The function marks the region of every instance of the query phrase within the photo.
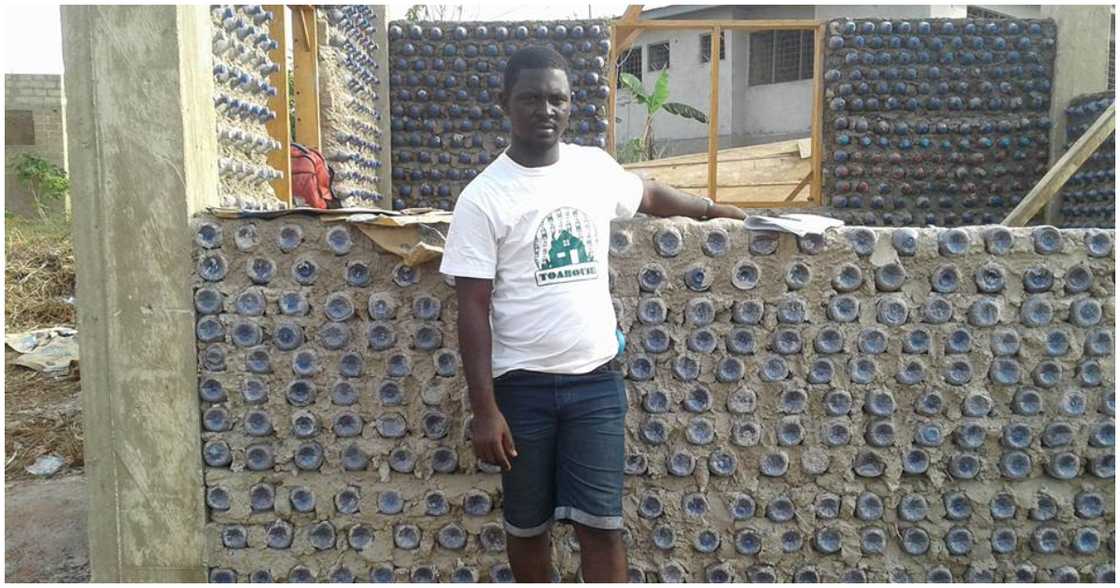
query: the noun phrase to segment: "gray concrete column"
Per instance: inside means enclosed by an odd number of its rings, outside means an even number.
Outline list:
[[[93,581],[204,581],[204,505],[191,282],[192,268],[190,215],[217,201],[216,145],[208,15],[206,6],[62,6],[67,124],[73,205],[86,467],[90,496],[89,526]]]
[[[1109,42],[1112,18],[1108,5],[1042,5],[1040,17],[1053,19],[1057,26],[1057,43],[1052,82],[1050,116],[1053,123],[1050,135],[1050,165],[1054,164],[1066,150],[1066,117],[1064,111],[1074,97],[1090,93],[1105,91],[1107,87]],[[1060,192],[1046,209],[1045,216],[1047,224],[1055,224],[1059,219],[1061,197]]]

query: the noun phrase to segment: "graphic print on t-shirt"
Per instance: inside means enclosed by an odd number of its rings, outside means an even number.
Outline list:
[[[584,211],[570,207],[563,207],[552,211],[542,219],[537,228],[534,243],[534,250],[537,286],[542,286],[596,279],[598,275],[598,265],[595,259],[597,240],[596,228],[590,216]]]

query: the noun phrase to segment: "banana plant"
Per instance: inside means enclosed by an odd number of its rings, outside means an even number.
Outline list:
[[[706,124],[708,119],[705,113],[692,106],[678,102],[669,102],[669,87],[667,70],[662,70],[655,84],[652,92],[647,92],[639,79],[631,73],[620,73],[620,81],[630,91],[638,102],[647,108],[647,115],[641,136],[627,144],[625,151],[629,151],[635,154],[638,160],[644,160],[653,159],[653,131],[652,127],[654,116],[658,111],[663,110],[674,115],[694,120]]]

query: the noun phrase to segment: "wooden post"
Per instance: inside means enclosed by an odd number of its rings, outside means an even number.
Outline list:
[[[608,60],[608,79],[609,89],[607,114],[608,118],[607,141],[607,152],[613,157],[617,157],[616,148],[617,91],[618,81],[618,71],[617,62],[619,53],[616,44],[617,33],[613,22],[610,27],[610,39],[611,43]]]
[[[824,83],[823,78],[825,23],[819,23],[815,29],[814,39],[813,94],[812,99],[811,122],[811,177],[810,201],[819,206],[823,206],[822,179],[822,155],[824,150],[822,140]]]
[[[612,156],[616,156],[616,133],[618,70],[618,60],[622,53],[640,34],[641,30],[633,27],[637,23],[641,12],[641,5],[629,5],[621,18],[609,24],[610,34],[610,47],[608,63],[609,70],[608,75],[609,84],[608,109],[607,150]]]
[[[1003,220],[1003,224],[1010,226],[1023,226],[1063,187],[1065,183],[1108,137],[1115,132],[1115,102],[1101,115],[1034,187],[1012,212]]]
[[[316,22],[314,6],[292,6],[293,28],[293,55],[296,122],[295,129],[295,140],[304,145],[318,150],[322,149],[321,140],[320,113],[318,87],[318,29]]]
[[[269,153],[268,162],[270,166],[282,172],[283,176],[271,183],[278,199],[286,203],[288,207],[292,207],[290,156],[291,134],[288,83],[287,40],[287,8],[283,5],[266,5],[265,9],[273,13],[274,18],[269,24],[269,36],[277,41],[279,47],[269,52],[269,58],[280,67],[270,77],[270,83],[277,88],[277,95],[269,99],[269,108],[277,113],[277,117],[266,124],[269,136],[279,141],[281,146],[278,150]]]
[[[711,52],[711,98],[710,103],[708,149],[708,197],[713,201],[717,201],[719,132],[719,47],[719,40],[721,28],[718,24],[712,28],[710,48]]]

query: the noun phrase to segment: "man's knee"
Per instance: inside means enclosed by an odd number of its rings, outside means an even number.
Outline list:
[[[574,523],[576,534],[581,544],[581,548],[589,544],[604,547],[622,545],[622,531],[618,529],[602,529],[591,527],[578,523]]]

